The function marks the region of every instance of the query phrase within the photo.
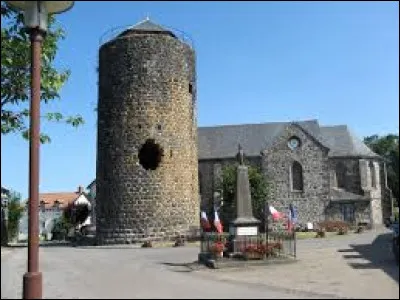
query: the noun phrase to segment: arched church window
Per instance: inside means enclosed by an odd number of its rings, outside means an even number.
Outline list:
[[[374,164],[371,160],[369,163],[369,167],[371,179],[371,186],[372,188],[376,188],[377,186],[377,181],[376,174],[377,176]]]
[[[298,191],[302,191],[304,186],[303,181],[303,169],[300,163],[296,161],[294,161],[291,168],[292,182],[292,190]]]
[[[345,188],[346,184],[346,176],[347,170],[345,165],[341,162],[339,162],[338,164],[337,162],[335,173],[336,171],[336,184],[338,188]]]

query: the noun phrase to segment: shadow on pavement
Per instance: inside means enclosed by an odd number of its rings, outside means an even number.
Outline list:
[[[349,253],[353,252],[355,254],[343,254],[343,258],[348,259],[361,259],[369,261],[367,262],[353,262],[349,261],[348,264],[355,269],[381,269],[388,275],[398,283],[399,283],[399,267],[396,263],[394,256],[391,250],[391,243],[392,233],[386,233],[378,236],[376,238],[371,244],[350,244],[351,249],[341,249],[337,252],[344,253]]]
[[[169,267],[170,270],[176,272],[192,272],[201,269],[203,266],[196,261],[192,261],[194,262],[184,263],[180,263],[162,262],[158,263],[160,264]]]

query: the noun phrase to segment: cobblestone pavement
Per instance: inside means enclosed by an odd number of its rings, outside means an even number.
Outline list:
[[[389,237],[381,232],[369,232],[359,235],[333,238],[332,240],[302,240],[298,242],[298,252],[299,262],[293,264],[242,269],[209,270],[192,264],[197,258],[198,248],[194,247],[150,249],[136,249],[128,246],[100,248],[41,247],[41,269],[44,279],[44,298],[132,298],[257,298],[281,298],[285,299],[296,298],[310,299],[333,298],[398,298],[399,287],[398,282],[398,268],[394,263],[389,248]],[[22,277],[26,266],[26,249],[18,248],[2,258],[1,271],[1,299],[21,298]]]
[[[376,232],[368,232],[363,234],[340,237],[336,237],[329,240],[317,239],[298,241],[298,255],[299,261],[293,264],[281,265],[272,265],[265,268],[250,268],[246,270],[235,270],[223,269],[212,272],[203,270],[198,273],[227,282],[263,286],[272,291],[280,291],[309,297],[320,296],[326,298],[399,299],[399,268],[395,263],[390,247],[391,235],[386,229]]]
[[[1,257],[6,256],[8,254],[12,252],[13,251],[9,248],[1,247]]]

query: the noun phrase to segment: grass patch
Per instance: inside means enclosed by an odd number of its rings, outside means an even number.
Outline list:
[[[170,248],[174,246],[175,242],[170,241],[166,242],[168,241],[164,242],[153,242],[153,248]],[[186,242],[184,246],[182,247],[191,247],[200,246],[200,242],[198,241],[194,241],[196,242]]]
[[[315,232],[296,232],[296,239],[300,240],[305,239],[312,239],[316,238],[317,233]],[[349,234],[345,235],[338,235],[338,233],[336,232],[326,232],[326,236],[325,238],[321,238],[323,239],[342,236],[346,236]]]
[[[296,239],[308,239],[315,238],[316,234],[316,232],[296,232]]]

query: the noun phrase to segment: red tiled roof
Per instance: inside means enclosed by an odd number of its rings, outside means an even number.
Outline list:
[[[40,203],[44,202],[45,206],[45,208],[51,208],[56,206],[58,200],[60,208],[65,208],[70,204],[74,202],[81,194],[82,193],[76,192],[60,192],[56,193],[43,193],[39,194],[39,199]],[[27,198],[26,203],[29,202]]]

